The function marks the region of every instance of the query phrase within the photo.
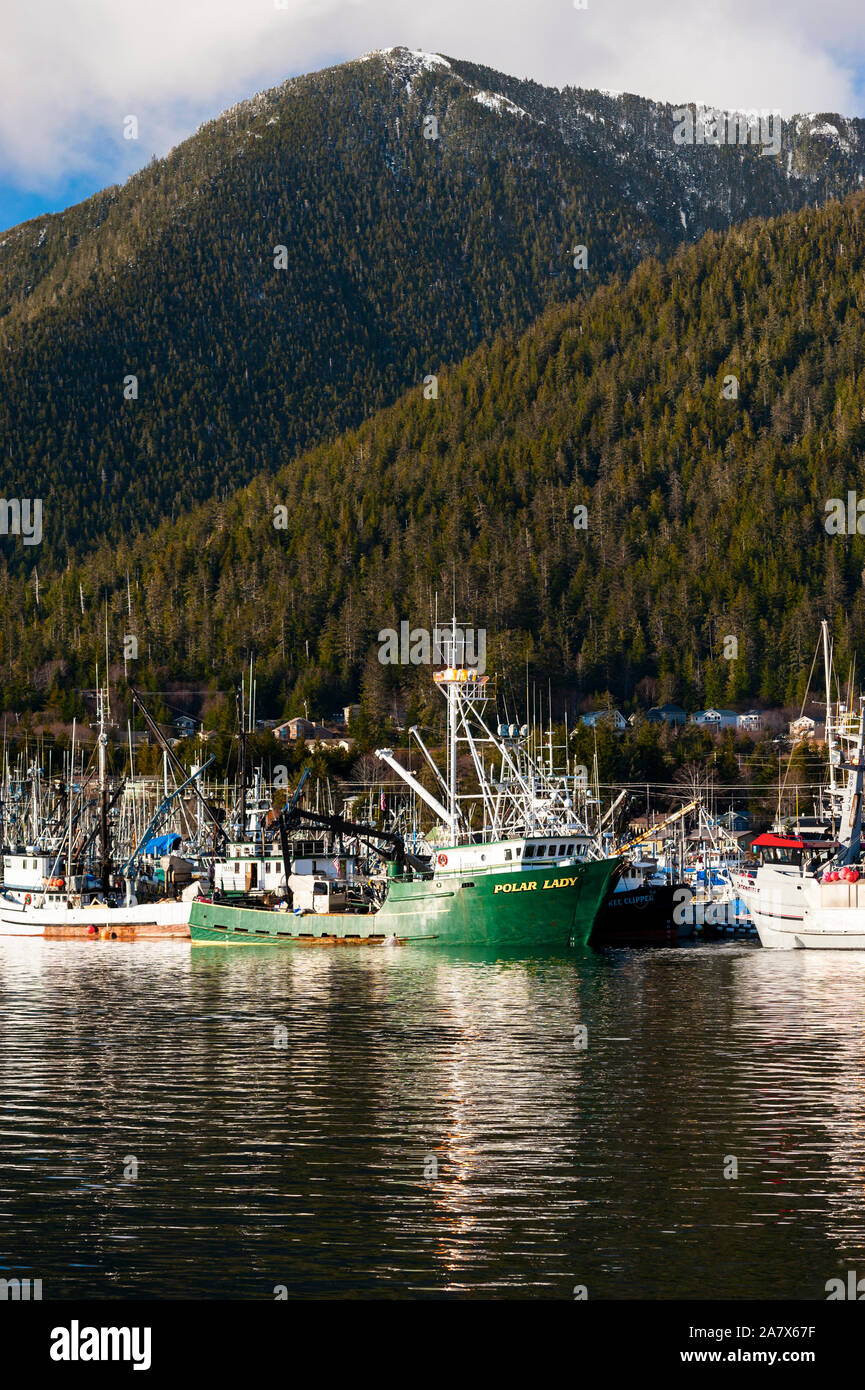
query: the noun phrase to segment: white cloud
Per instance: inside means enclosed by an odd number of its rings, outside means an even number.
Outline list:
[[[119,179],[167,149],[224,106],[291,76],[397,43],[447,53],[551,84],[611,88],[679,102],[696,99],[721,107],[779,108],[786,113],[827,109],[853,115],[862,108],[857,81],[865,60],[860,0],[783,0],[726,0],[723,7],[696,0],[590,0],[583,11],[570,0],[439,0],[432,6],[407,5],[405,0],[284,0],[181,0],[46,0],[10,9],[7,1],[0,52],[0,174],[24,187],[46,188],[71,170]],[[132,113],[139,118],[140,140],[123,141],[123,118]]]

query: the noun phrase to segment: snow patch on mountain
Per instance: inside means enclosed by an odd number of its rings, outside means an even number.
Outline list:
[[[804,129],[808,134],[816,136],[826,136],[838,138],[840,134],[837,127],[830,122],[822,121],[816,113],[805,113],[795,119],[795,127],[797,135],[801,134]]]
[[[406,94],[409,98],[413,93],[412,78],[421,72],[445,71],[463,87],[471,92],[473,100],[500,115],[507,114],[532,121],[537,124],[545,123],[499,92],[477,89],[460,74],[454,72],[451,63],[441,55],[420,50],[410,50],[403,47],[393,47],[366,54],[361,61],[376,57],[384,59],[391,70],[404,81]]]
[[[798,138],[803,134],[826,139],[848,155],[861,146],[860,134],[856,123],[842,119],[840,126],[824,119],[816,113],[804,113],[793,118],[793,127]]]
[[[440,69],[451,70],[451,63],[439,54],[431,53],[421,50],[411,50],[401,46],[396,46],[372,51],[363,55],[360,61],[365,61],[371,58],[378,57],[397,62],[404,67],[407,63],[415,71],[423,70],[430,71]]]
[[[483,90],[479,90],[474,93],[473,99],[478,103],[500,114],[506,113],[531,120],[535,120],[529,113],[508,98],[501,94]]]

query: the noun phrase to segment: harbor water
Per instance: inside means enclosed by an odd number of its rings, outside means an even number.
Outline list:
[[[42,1279],[43,1299],[454,1297],[589,1299],[825,1299],[826,1280],[865,1268],[865,953],[769,952],[740,939],[649,950],[572,951],[525,959],[480,951],[191,947],[183,942],[125,944],[3,939],[0,947],[0,1277]]]

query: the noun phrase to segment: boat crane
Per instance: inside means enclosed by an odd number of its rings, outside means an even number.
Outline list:
[[[134,877],[134,869],[142,854],[143,847],[149,840],[157,827],[167,814],[172,804],[186,789],[195,784],[197,780],[215,760],[215,755],[211,755],[207,762],[200,766],[181,784],[160,803],[120,872],[125,879],[130,880]]]
[[[678,821],[701,805],[700,800],[696,799],[681,807],[660,822],[649,828],[644,832],[619,847],[618,853],[625,854],[645,841],[650,840],[660,831]]]

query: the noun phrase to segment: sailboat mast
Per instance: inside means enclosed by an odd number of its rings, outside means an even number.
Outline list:
[[[108,737],[107,727],[108,723],[108,697],[107,682],[104,690],[100,684],[97,676],[98,765],[100,798],[100,878],[103,891],[107,893],[110,889],[111,852],[108,817],[107,749]]]
[[[68,832],[66,870],[66,883],[67,905],[69,900],[72,865],[73,806],[73,787],[76,729],[77,720],[73,717],[71,746],[69,764],[68,793]]]
[[[832,718],[831,667],[831,652],[829,640],[828,623],[825,619],[821,623],[823,646],[826,695],[826,716],[825,733],[829,757],[830,793],[831,812],[834,820],[834,808],[836,792],[836,761],[833,756],[834,748],[834,722]]]

